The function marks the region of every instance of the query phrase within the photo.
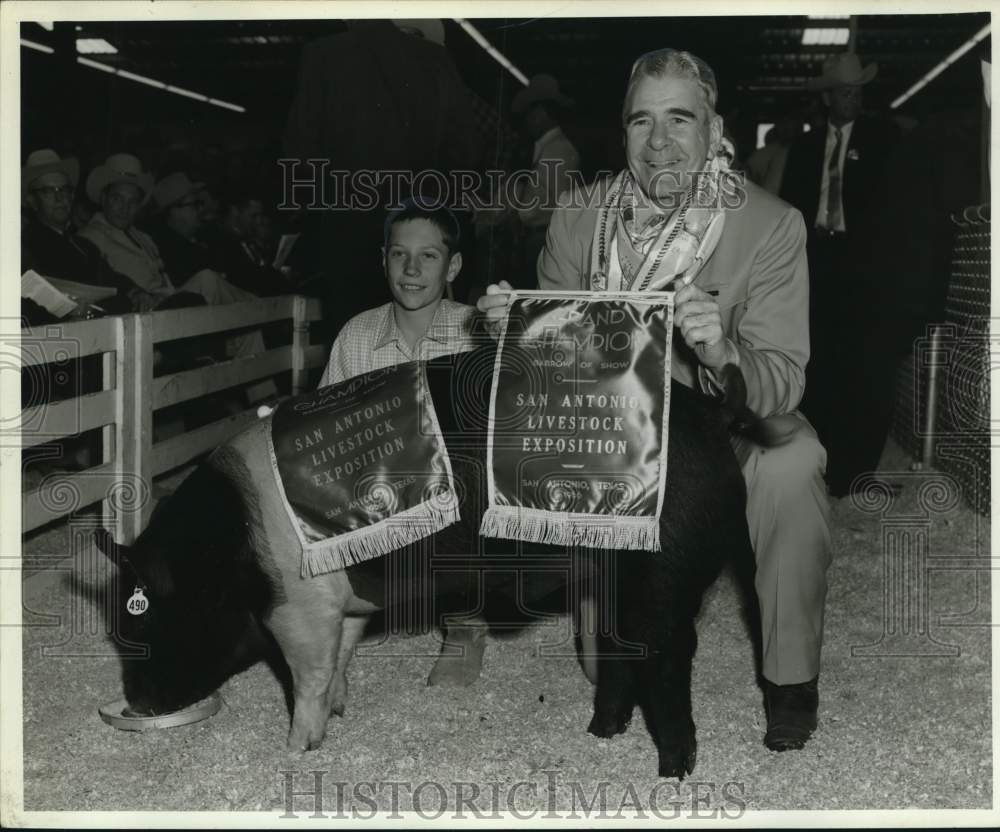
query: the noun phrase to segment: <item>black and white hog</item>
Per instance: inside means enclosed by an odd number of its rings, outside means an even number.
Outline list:
[[[432,590],[427,579],[409,584],[388,576],[433,574],[429,567],[399,562],[417,558],[478,557],[484,551],[477,530],[486,503],[484,475],[486,411],[494,349],[484,349],[427,363],[431,394],[451,460],[460,499],[461,520],[419,544],[361,564],[309,578],[301,576],[301,550],[275,489],[261,485],[272,481],[267,441],[271,418],[264,418],[214,452],[158,508],[144,531],[131,546],[117,545],[106,531],[97,532],[98,546],[121,567],[115,609],[122,610],[134,586],[142,586],[151,604],[143,616],[120,616],[121,640],[149,645],[149,659],[123,661],[124,694],[133,713],[143,715],[178,710],[206,696],[253,657],[261,626],[272,634],[291,671],[294,704],[287,747],[294,750],[314,749],[322,742],[330,714],[343,715],[347,698],[347,666],[370,613]],[[579,553],[585,566],[574,573],[585,577],[588,569],[614,569],[614,580],[586,580],[587,585],[611,587],[611,597],[595,598],[600,620],[615,621],[615,632],[601,636],[591,733],[607,737],[625,730],[636,704],[644,707],[660,756],[659,774],[682,777],[694,768],[696,746],[690,694],[691,670],[696,641],[694,620],[705,592],[728,560],[734,563],[745,587],[752,583],[753,559],[745,516],[745,486],[728,439],[732,410],[675,382],[671,394],[669,461],[661,523],[662,552]],[[434,593],[462,595],[468,575],[438,569],[456,581],[452,587],[433,581]],[[620,644],[643,645],[643,658],[621,652]],[[535,557],[547,547],[530,547]]]

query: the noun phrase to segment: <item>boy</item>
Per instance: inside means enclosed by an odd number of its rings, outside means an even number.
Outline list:
[[[447,285],[454,281],[462,266],[462,254],[457,251],[460,229],[454,214],[445,207],[408,200],[401,209],[391,213],[386,220],[383,264],[393,301],[358,314],[346,323],[336,338],[319,387],[336,383],[365,372],[415,360],[423,360],[472,349],[471,326],[477,309],[443,298]]]

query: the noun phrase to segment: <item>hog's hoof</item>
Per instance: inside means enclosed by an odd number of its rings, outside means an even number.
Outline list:
[[[601,738],[610,738],[626,731],[631,721],[631,713],[613,713],[601,714],[595,713],[588,727],[588,733]]]
[[[692,773],[696,765],[697,753],[696,747],[693,742],[689,748],[675,750],[667,752],[660,752],[658,774],[662,778],[676,778],[682,781],[686,775]]]
[[[314,738],[310,738],[302,740],[290,737],[287,742],[286,747],[289,752],[294,753],[301,753],[318,750],[322,745],[324,737]]]
[[[441,686],[464,687],[474,684],[480,676],[486,644],[487,629],[483,627],[459,632],[449,632],[442,646],[442,650],[429,675],[427,682],[428,686]]]
[[[311,728],[301,724],[297,726],[294,722],[289,734],[286,746],[288,751],[297,753],[316,750],[321,746],[325,737],[326,727],[324,719],[324,724]]]
[[[329,694],[330,698],[330,702],[329,713],[343,718],[345,712],[348,695],[346,678],[341,674],[335,677]]]

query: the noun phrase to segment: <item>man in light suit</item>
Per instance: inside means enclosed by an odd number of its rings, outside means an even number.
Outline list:
[[[879,243],[871,238],[879,212],[886,210],[887,195],[881,184],[890,152],[896,140],[896,128],[878,118],[862,114],[863,87],[876,77],[876,63],[863,68],[857,56],[848,52],[831,55],[824,64],[822,74],[810,82],[809,88],[820,93],[827,112],[826,128],[801,135],[790,149],[780,196],[800,210],[807,224],[810,279],[811,357],[802,409],[812,422],[829,454],[827,478],[833,496],[844,496],[857,474],[876,467],[881,448],[864,453],[871,443],[863,440],[867,422],[856,417],[870,409],[857,399],[861,370],[872,357],[859,354],[866,334],[878,321],[864,315],[876,306],[862,301],[870,278],[866,263],[870,250]]]
[[[651,275],[650,288],[664,288],[649,264],[657,262],[658,246],[669,249],[671,223],[677,221],[701,236],[695,255],[671,279],[676,281],[673,376],[710,394],[717,390],[714,373],[728,363],[738,365],[746,382],[749,407],[789,438],[785,445],[765,450],[741,438],[733,443],[748,485],[748,519],[757,559],[756,588],[761,605],[768,728],[764,744],[777,751],[801,748],[817,726],[818,684],[827,570],[830,560],[829,511],[823,479],[825,452],[808,422],[797,413],[809,352],[806,232],[800,212],[750,182],[745,185],[736,204],[726,204],[692,224],[680,217],[679,195],[688,192],[695,173],[717,169],[726,150],[721,117],[715,113],[717,86],[712,68],[691,54],[667,48],[642,56],[633,67],[622,113],[628,169],[596,189],[596,199],[585,199],[577,192],[554,214],[537,270],[541,289],[639,288],[641,273]],[[510,286],[491,285],[478,304],[489,320],[502,317]],[[609,193],[618,186],[633,196],[609,213]],[[594,243],[611,223],[620,230],[599,247]],[[598,251],[611,251],[606,261],[596,262]]]

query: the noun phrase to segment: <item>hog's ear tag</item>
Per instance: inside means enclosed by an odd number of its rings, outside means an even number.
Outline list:
[[[133,615],[142,615],[149,609],[149,601],[143,593],[142,587],[135,587],[133,593],[126,603],[126,608],[129,613]]]

